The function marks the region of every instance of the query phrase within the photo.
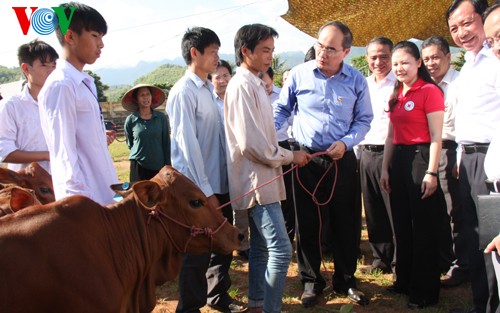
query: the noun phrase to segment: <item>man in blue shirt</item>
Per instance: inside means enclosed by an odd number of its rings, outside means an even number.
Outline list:
[[[277,101],[274,111],[276,130],[280,127],[290,115],[294,115],[293,134],[301,149],[311,153],[326,151],[326,155],[317,156],[307,165],[299,169],[299,177],[305,188],[312,192],[332,162],[336,162],[339,170],[332,169],[321,183],[316,193],[317,200],[322,203],[329,199],[333,187],[335,188],[332,200],[320,208],[329,212],[335,271],[332,281],[334,290],[348,295],[351,301],[364,305],[369,303],[369,298],[356,288],[355,274],[359,250],[361,221],[361,208],[356,205],[356,158],[352,149],[364,138],[369,129],[373,116],[367,82],[361,73],[342,61],[349,54],[352,41],[352,34],[348,27],[341,22],[335,21],[323,25],[319,31],[318,40],[315,45],[316,59],[300,65],[292,69]],[[297,252],[300,277],[305,289],[301,299],[304,307],[310,307],[315,305],[326,284],[320,272],[321,255],[320,244],[320,225],[327,222],[320,220],[320,210],[311,197],[300,185],[296,183],[297,243]]]
[[[210,29],[198,27],[187,30],[182,39],[182,53],[188,67],[185,74],[172,88],[169,95],[166,108],[172,127],[171,156],[173,166],[190,179],[204,192],[210,205],[215,208],[229,201],[229,191],[226,161],[224,123],[213,93],[213,86],[207,75],[216,71],[219,58],[218,53],[220,41],[217,35]],[[245,312],[247,308],[234,301],[228,293],[231,283],[228,271],[232,260],[232,254],[222,255],[209,253],[200,255],[184,254],[179,280],[179,300],[176,313],[198,312],[207,303],[211,308],[224,312]],[[231,224],[233,217],[231,206],[227,206],[221,211]]]

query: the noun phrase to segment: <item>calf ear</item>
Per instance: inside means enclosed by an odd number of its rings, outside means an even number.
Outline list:
[[[0,183],[10,183],[17,182],[19,177],[19,174],[9,169],[0,167]]]
[[[36,204],[40,204],[40,203],[33,194],[26,190],[19,188],[12,188],[11,193],[10,205],[11,209],[15,212],[20,210],[26,207]]]
[[[132,191],[133,189],[135,199],[145,208],[152,208],[157,204],[161,194],[161,189],[159,185],[155,182],[147,180],[143,181],[136,182],[132,187]]]

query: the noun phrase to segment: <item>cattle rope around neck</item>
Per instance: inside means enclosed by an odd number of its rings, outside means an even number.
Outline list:
[[[156,205],[155,207],[151,208],[146,208],[149,212],[147,223],[149,225],[151,218],[154,217],[159,221],[173,245],[179,252],[183,253],[187,253],[187,248],[191,240],[195,237],[199,235],[204,235],[210,239],[210,252],[214,251],[213,250],[213,239],[214,235],[220,231],[224,225],[228,222],[225,217],[223,221],[214,231],[210,228],[205,228],[197,227],[193,225],[187,225],[169,216],[162,211],[160,206]],[[162,220],[160,216],[164,217],[176,224],[190,231],[190,236],[186,242],[184,249],[181,249],[174,240],[163,220]]]

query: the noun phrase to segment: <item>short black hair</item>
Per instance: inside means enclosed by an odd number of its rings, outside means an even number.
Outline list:
[[[488,16],[494,11],[499,8],[500,8],[500,0],[493,4],[493,5],[486,9],[484,13],[483,14],[482,18],[483,20],[483,24]]]
[[[374,38],[369,41],[366,47],[366,51],[368,51],[368,47],[372,44],[376,43],[381,45],[388,46],[391,52],[394,46],[393,41],[388,38],[383,36],[379,36]]]
[[[316,53],[314,45],[309,48],[304,57],[304,62],[309,62],[307,61],[314,60],[316,57]]]
[[[36,39],[22,45],[18,49],[18,56],[19,66],[23,63],[30,64],[28,65],[32,66],[34,61],[38,59],[41,63],[51,62],[55,61],[60,57],[53,47],[43,41]]]
[[[462,3],[466,1],[470,2],[473,6],[476,13],[482,16],[485,10],[487,9],[488,5],[487,0],[454,0],[450,6],[449,7],[445,15],[447,23],[449,24],[448,22],[451,15]]]
[[[81,34],[83,30],[90,31],[95,31],[101,34],[105,35],[107,32],[107,24],[104,18],[98,11],[91,7],[81,3],[75,2],[66,3],[60,4],[60,7],[65,7],[64,12],[67,16],[71,16],[71,7],[75,7],[73,15],[68,28],[79,35]],[[64,36],[58,23],[56,29],[56,34],[59,41],[62,46],[64,46]]]
[[[351,48],[353,40],[353,36],[351,31],[348,26],[343,23],[339,21],[331,21],[321,26],[318,32],[318,36],[324,28],[331,26],[333,26],[340,30],[342,32],[344,39],[343,37],[342,47],[345,49]]]
[[[194,27],[187,30],[183,36],[181,46],[182,55],[184,59],[186,64],[189,65],[192,63],[192,58],[190,53],[190,49],[194,48],[203,54],[206,47],[210,46],[212,44],[221,45],[219,38],[215,32],[207,28],[199,27]]]
[[[438,46],[441,51],[445,54],[451,53],[450,52],[450,47],[448,42],[444,37],[440,36],[431,36],[423,41],[421,46],[421,50],[431,46]]]
[[[233,75],[233,73],[231,65],[226,61],[221,59],[221,60],[218,61],[217,65],[217,69],[223,67],[227,69],[230,75]],[[212,74],[214,73],[209,73],[208,75],[208,79],[211,80],[212,78]]]
[[[235,54],[236,65],[239,66],[243,63],[243,59],[242,48],[245,47],[249,49],[252,53],[259,42],[267,39],[271,37],[276,38],[279,36],[277,32],[274,28],[265,25],[259,24],[249,24],[241,27],[237,32],[235,36],[234,42]]]

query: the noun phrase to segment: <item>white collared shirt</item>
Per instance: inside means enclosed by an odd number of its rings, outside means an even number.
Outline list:
[[[459,77],[460,72],[457,71],[450,66],[447,72],[441,81],[438,85],[443,90],[445,98],[445,109],[443,122],[442,137],[443,140],[450,140],[455,141],[455,108],[457,101],[457,96],[455,88],[455,84],[452,83]]]
[[[389,119],[388,112],[388,103],[392,95],[395,86],[396,78],[391,70],[382,81],[376,83],[374,74],[366,78],[369,89],[373,113],[374,117],[370,124],[371,128],[366,135],[364,140],[359,144],[362,145],[366,144],[375,145],[384,145],[388,132]]]
[[[118,180],[108,148],[104,125],[96,95],[97,93],[93,78],[87,74],[79,71],[65,60],[59,60],[56,69],[49,76],[39,95],[40,117],[41,125],[50,153],[52,176],[56,200],[72,195],[84,195],[103,205],[114,203],[114,193],[109,186],[118,182]]]
[[[489,143],[492,139],[494,133],[500,121],[500,61],[495,57],[490,49],[483,48],[474,59],[472,52],[467,52],[465,55],[466,62],[462,68],[459,78],[455,80],[458,101],[457,101],[455,122],[456,136],[456,142],[461,144],[484,143]]]
[[[172,127],[171,156],[172,166],[193,181],[204,193],[208,197],[214,194],[225,194],[229,192],[227,173],[224,127],[224,122],[214,96],[212,83],[208,80],[204,81],[194,73],[188,69],[185,74],[172,88],[169,94],[166,108]]]
[[[499,163],[500,157],[500,127],[498,127],[496,132],[491,142],[486,155],[484,162],[484,169],[487,176],[489,180],[500,180],[500,161]]]
[[[0,103],[0,162],[4,162],[5,158],[11,153],[17,150],[26,151],[48,151],[47,147],[40,124],[40,120],[38,104],[33,98],[29,92],[27,83],[21,92]],[[9,163],[8,168],[14,171],[22,170],[30,164],[21,164]],[[49,161],[38,161],[37,163],[50,173],[50,165]]]

